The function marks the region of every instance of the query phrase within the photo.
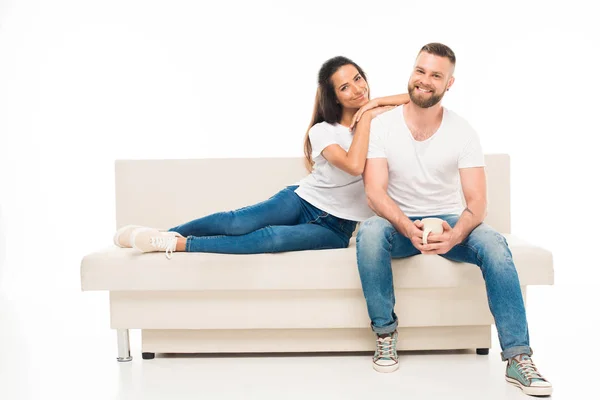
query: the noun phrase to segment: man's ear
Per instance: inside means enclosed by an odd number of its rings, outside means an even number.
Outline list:
[[[453,84],[455,79],[454,76],[452,76],[449,81],[447,86],[447,90],[446,88],[447,92]]]

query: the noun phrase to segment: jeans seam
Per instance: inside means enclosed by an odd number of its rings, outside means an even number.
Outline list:
[[[393,237],[398,233],[395,230],[391,232],[388,238],[389,245],[389,249],[390,255],[391,255],[393,247]]]
[[[318,218],[315,219],[307,222],[309,224],[316,223],[319,219],[327,217],[329,214],[327,212],[323,212],[323,214],[316,217]]]

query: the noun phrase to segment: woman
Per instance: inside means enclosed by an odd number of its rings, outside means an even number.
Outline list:
[[[369,101],[369,86],[363,70],[352,61],[344,57],[335,57],[325,62],[319,71],[317,92],[312,120],[305,138],[305,151],[306,161],[310,174],[294,186],[288,186],[264,202],[237,210],[217,213],[185,223],[164,232],[151,228],[132,226],[123,227],[114,235],[114,243],[120,247],[133,247],[142,252],[165,251],[168,259],[174,251],[246,254],[340,248],[346,248],[358,221],[363,221],[374,215],[367,204],[361,175],[364,169],[369,141],[370,119],[398,105],[407,103],[410,97],[406,94]]]

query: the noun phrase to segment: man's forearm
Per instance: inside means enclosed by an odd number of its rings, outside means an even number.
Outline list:
[[[406,226],[412,222],[401,210],[398,206],[386,192],[382,190],[372,191],[367,190],[367,197],[369,206],[377,215],[390,221],[397,231],[407,237],[407,231]]]
[[[463,211],[453,229],[457,234],[457,243],[462,243],[476,227],[482,223],[485,218],[487,210],[487,201],[483,200],[472,201],[467,203],[467,207]]]

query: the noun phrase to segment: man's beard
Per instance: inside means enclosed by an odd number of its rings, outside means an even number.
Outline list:
[[[428,98],[426,94],[417,93],[416,90],[417,90],[414,84],[409,84],[408,89],[410,100],[416,105],[421,108],[428,108],[433,106],[440,102],[443,97],[445,93],[445,91],[438,95],[432,90],[431,94]]]

